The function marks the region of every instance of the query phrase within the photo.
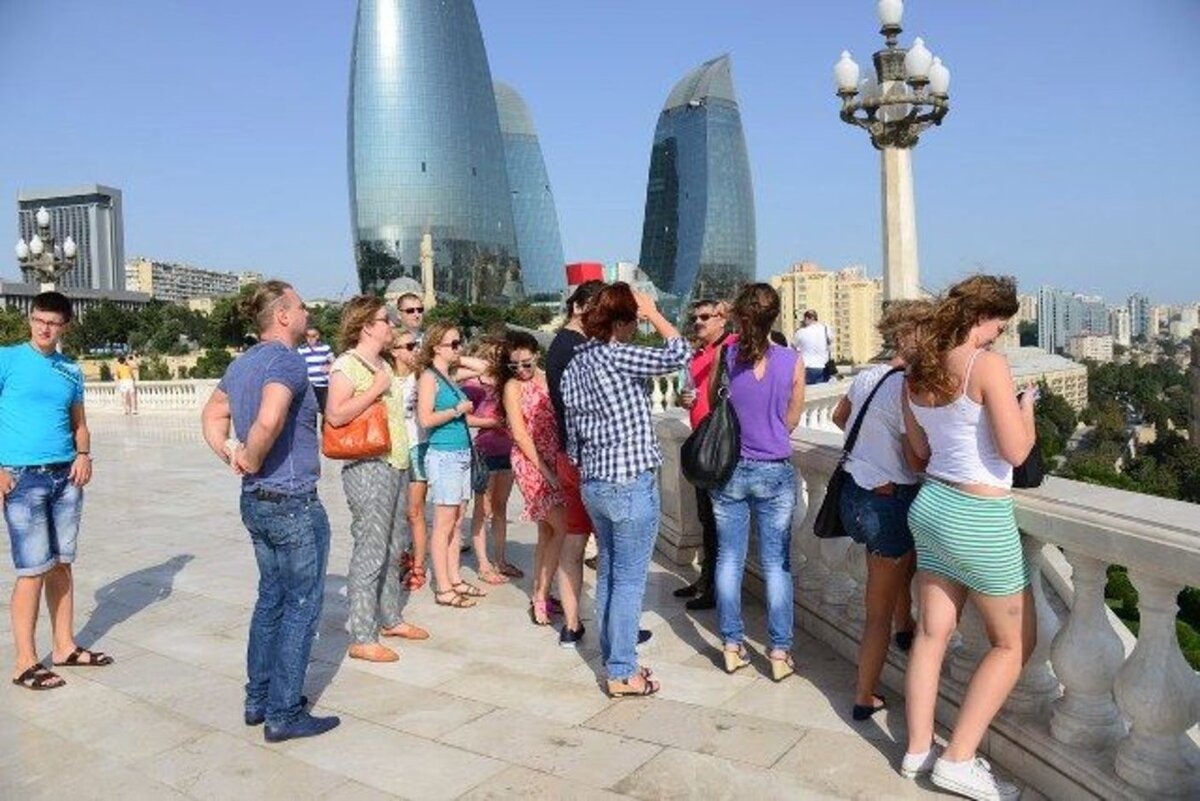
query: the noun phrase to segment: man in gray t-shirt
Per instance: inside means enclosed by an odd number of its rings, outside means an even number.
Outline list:
[[[259,332],[259,343],[232,363],[201,414],[204,437],[213,452],[242,477],[241,517],[250,534],[260,572],[259,593],[251,621],[247,654],[247,678],[244,716],[247,725],[265,724],[265,740],[273,742],[321,734],[339,725],[338,717],[315,717],[307,712],[301,692],[322,604],[330,540],[329,520],[316,492],[319,469],[316,399],[308,381],[305,361],[295,350],[308,322],[305,306],[293,288],[279,280],[262,283],[248,305]]]

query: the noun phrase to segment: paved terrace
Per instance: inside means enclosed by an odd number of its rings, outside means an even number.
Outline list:
[[[474,610],[437,608],[428,589],[410,597],[405,614],[432,631],[432,640],[402,646],[400,662],[381,666],[347,659],[345,575],[349,552],[348,516],[336,464],[326,463],[321,490],[335,530],[322,623],[306,688],[318,713],[342,715],[342,727],[325,736],[271,746],[241,721],[245,637],[257,579],[254,561],[236,510],[236,483],[199,442],[197,414],[161,412],[132,417],[93,413],[95,477],[87,498],[77,575],[77,616],[81,643],[101,647],[118,660],[112,668],[66,671],[67,687],[46,694],[0,688],[0,798],[373,798],[784,799],[946,797],[901,779],[895,771],[905,741],[901,698],[868,724],[850,723],[854,666],[811,637],[800,633],[795,650],[799,674],[777,686],[767,678],[761,606],[747,607],[756,658],[753,669],[728,677],[716,665],[715,611],[688,615],[671,593],[684,579],[658,560],[650,576],[643,622],[655,635],[640,654],[662,679],[663,691],[656,698],[609,700],[598,687],[596,638],[590,631],[578,653],[558,648],[555,630],[531,626],[524,610],[529,579],[496,589]],[[515,560],[529,573],[535,531],[529,523],[511,527]],[[0,623],[0,658],[7,670],[13,660],[7,608]],[[7,607],[12,573],[5,571],[0,596]],[[44,653],[50,652],[44,616],[39,630]]]

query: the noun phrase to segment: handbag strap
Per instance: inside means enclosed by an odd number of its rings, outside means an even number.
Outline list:
[[[717,353],[708,384],[709,406],[710,412],[715,409],[719,401],[729,396],[730,377],[725,361],[727,354],[727,346],[724,342],[725,336],[723,336]]]
[[[855,445],[867,411],[873,399],[886,380],[896,373],[904,371],[902,367],[893,367],[879,380],[868,395],[849,432],[843,448],[842,462],[849,456]]]
[[[438,379],[445,383],[447,386],[463,400],[469,399],[466,394],[462,389],[452,382],[437,368],[431,364],[428,369],[432,371]],[[470,426],[467,422],[466,415],[457,418],[463,425],[467,432],[468,440],[473,456],[475,449],[473,438],[470,431]]]

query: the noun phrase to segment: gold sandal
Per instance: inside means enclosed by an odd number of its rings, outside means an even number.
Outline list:
[[[773,681],[780,682],[795,673],[795,667],[792,655],[788,654],[781,658],[769,657],[771,665],[772,675]]]
[[[736,649],[731,649],[727,647],[723,648],[724,668],[727,674],[731,674],[751,664],[744,644],[739,644]]]

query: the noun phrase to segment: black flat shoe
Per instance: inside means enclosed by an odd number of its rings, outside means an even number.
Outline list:
[[[686,609],[695,611],[702,610],[710,610],[716,608],[716,597],[711,593],[705,593],[688,601],[684,604]]]
[[[855,721],[864,721],[869,719],[877,712],[887,707],[886,700],[882,695],[876,695],[873,697],[879,701],[878,705],[874,705],[870,706],[857,704],[853,705],[852,712],[852,716]]]
[[[692,598],[699,594],[700,588],[698,583],[693,583],[684,587],[674,590],[672,594],[677,598]]]

